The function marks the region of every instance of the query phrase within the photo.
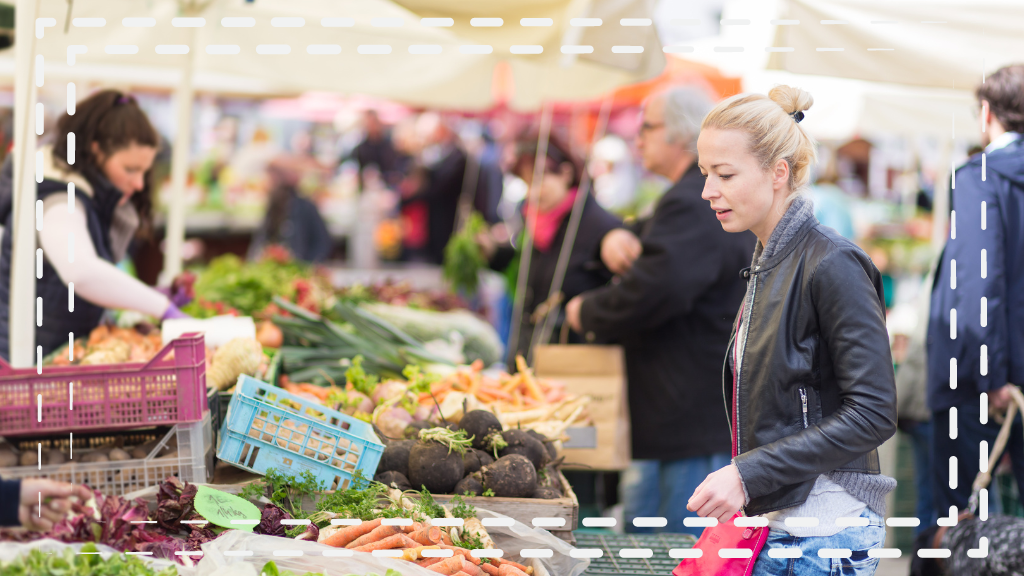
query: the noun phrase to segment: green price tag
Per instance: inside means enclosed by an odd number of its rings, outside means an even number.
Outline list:
[[[261,517],[261,512],[255,505],[240,497],[204,486],[199,486],[195,500],[195,508],[207,521],[218,526],[251,532]],[[256,521],[254,522],[241,522],[243,521]]]

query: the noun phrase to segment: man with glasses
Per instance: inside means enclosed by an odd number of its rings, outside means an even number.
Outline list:
[[[976,88],[984,149],[956,170],[951,204],[955,215],[955,234],[951,233],[940,260],[933,284],[927,343],[928,404],[933,413],[932,439],[933,493],[938,516],[948,516],[953,505],[962,511],[967,507],[974,477],[979,473],[980,443],[994,444],[1001,423],[986,414],[990,408],[1003,413],[1011,400],[1010,387],[1024,383],[1024,63],[999,69]],[[1024,428],[1018,415],[1007,445],[1019,492],[1024,495]],[[950,479],[950,461],[955,456],[957,477]],[[980,423],[983,409],[988,423]],[[950,430],[958,431],[953,439]]]
[[[651,97],[644,107],[643,120],[636,141],[646,170],[665,177],[674,183],[659,201],[652,216],[629,229],[621,228],[607,233],[601,243],[601,259],[619,281],[572,299],[565,308],[569,324],[588,341],[619,342],[626,352],[633,460],[621,483],[627,531],[650,531],[632,526],[634,517],[665,517],[664,532],[700,534],[701,529],[685,527],[683,518],[694,515],[685,509],[690,496],[707,475],[730,463],[730,436],[722,394],[722,366],[732,326],[746,288],[739,272],[749,264],[756,240],[752,233],[730,234],[723,230],[709,204],[701,198],[705,181],[697,166],[696,144],[700,123],[713,104],[706,94],[698,88],[678,88]]]

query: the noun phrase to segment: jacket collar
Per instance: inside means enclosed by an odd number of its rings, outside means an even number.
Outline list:
[[[787,257],[795,248],[799,244],[798,240],[802,238],[810,228],[818,224],[813,212],[813,203],[802,196],[797,196],[790,205],[773,232],[766,247],[758,241],[755,249],[751,267],[756,271],[766,270],[775,266]]]

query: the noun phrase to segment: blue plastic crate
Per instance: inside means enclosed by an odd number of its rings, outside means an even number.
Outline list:
[[[237,467],[262,475],[271,468],[297,475],[308,470],[330,490],[347,489],[357,469],[364,477],[373,478],[384,448],[370,424],[289,393],[282,389],[242,375],[231,400],[218,439],[217,455],[219,459]]]

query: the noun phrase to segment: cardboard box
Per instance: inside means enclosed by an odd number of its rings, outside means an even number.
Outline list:
[[[570,394],[589,395],[592,399],[587,408],[593,422],[593,427],[571,428],[566,432],[571,439],[564,444],[565,469],[608,471],[620,471],[628,467],[631,457],[631,444],[624,351],[618,346],[574,345],[548,345],[537,347],[534,352],[534,371],[538,377],[563,382]]]

